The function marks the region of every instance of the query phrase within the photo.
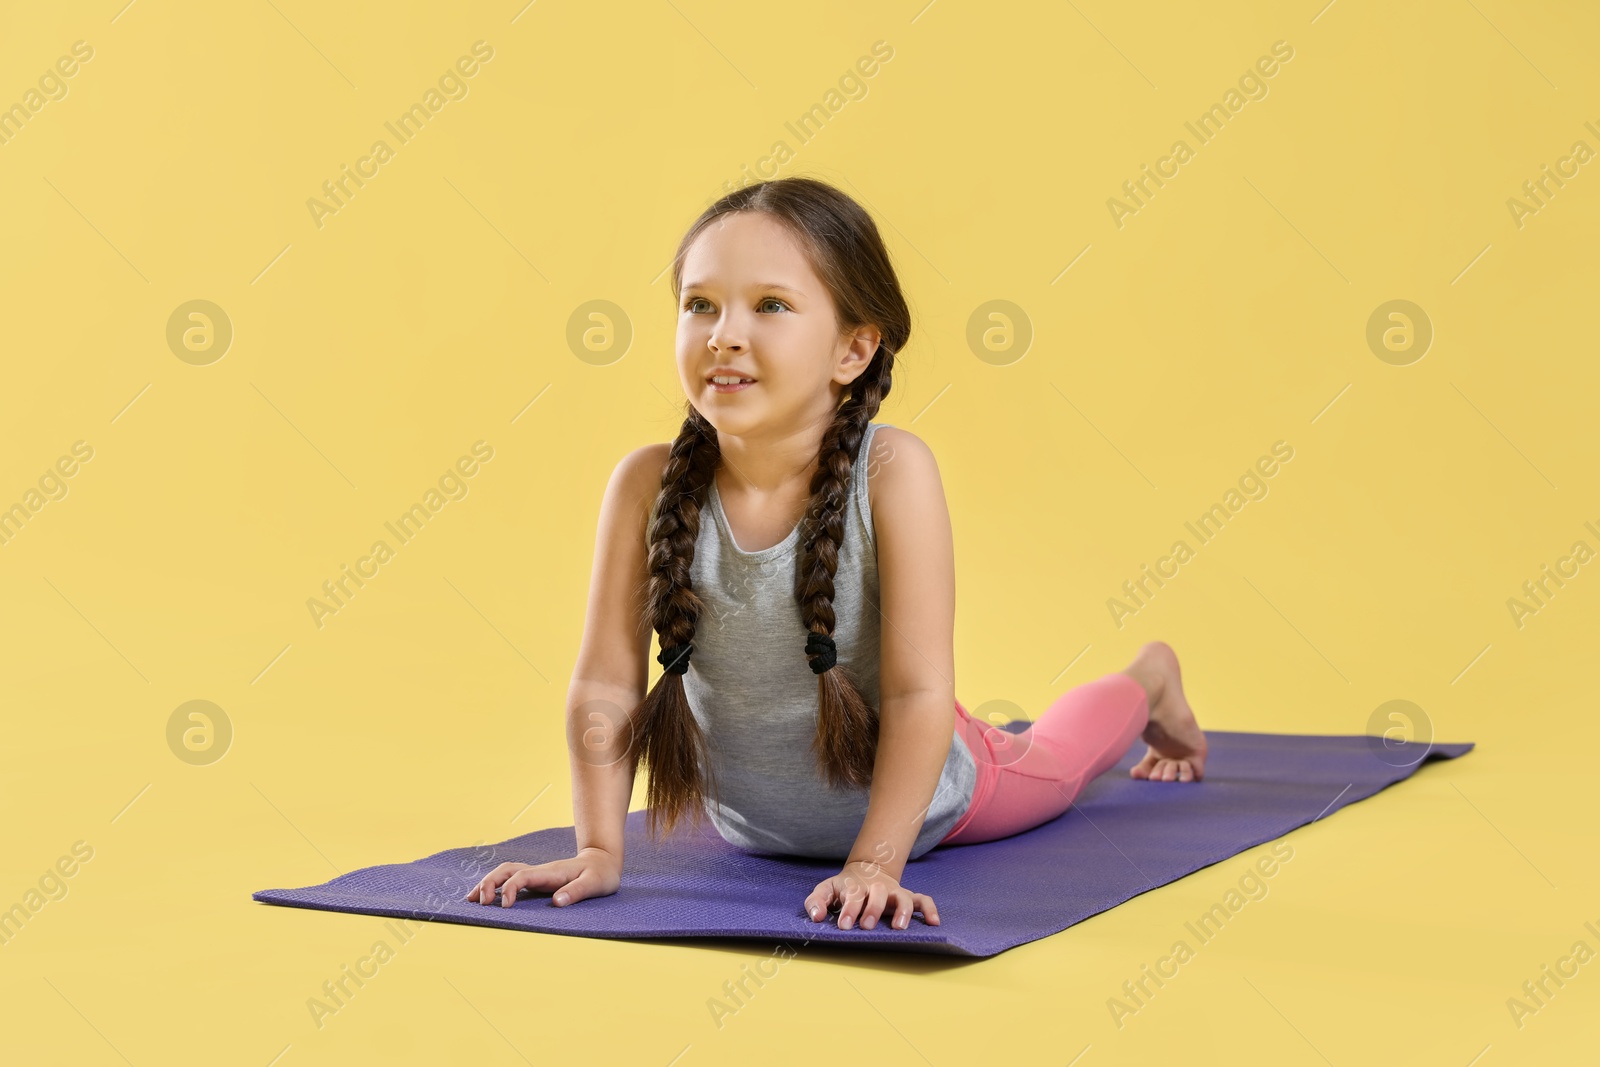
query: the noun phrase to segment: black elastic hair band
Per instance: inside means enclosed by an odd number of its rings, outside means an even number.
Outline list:
[[[806,646],[807,656],[817,655],[816,659],[811,661],[810,665],[813,672],[819,675],[835,666],[837,659],[835,640],[827,635],[809,631]]]
[[[688,668],[690,655],[694,649],[692,643],[663,648],[656,658],[658,662],[662,664],[667,673],[685,674]]]

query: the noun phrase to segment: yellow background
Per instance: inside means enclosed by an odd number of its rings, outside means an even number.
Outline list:
[[[1519,228],[1506,203],[1600,124],[1600,14],[1584,3],[1266,4],[831,4],[773,8],[704,0],[607,4],[104,3],[0,9],[0,105],[20,100],[81,39],[95,54],[0,150],[4,390],[0,390],[0,504],[10,507],[81,439],[95,454],[0,550],[5,727],[0,907],[19,901],[77,840],[95,854],[0,952],[4,1060],[19,1063],[606,1063],[977,1062],[991,1049],[1027,1062],[1552,1063],[1592,1056],[1600,964],[1591,963],[1520,1029],[1505,1002],[1600,923],[1593,844],[1594,660],[1600,566],[1591,562],[1519,629],[1506,602],[1600,523],[1593,319],[1600,163],[1590,162]],[[319,1030],[305,1002],[385,935],[383,919],[258,905],[249,894],[571,822],[563,689],[578,647],[598,504],[610,468],[630,448],[672,436],[681,417],[666,264],[692,218],[782,139],[795,153],[781,173],[822,177],[860,198],[880,222],[917,320],[880,420],[917,432],[939,455],[958,540],[958,693],[969,708],[1003,698],[1036,715],[1059,691],[1125,665],[1144,640],[1173,643],[1202,724],[1228,730],[1360,734],[1385,700],[1415,701],[1434,737],[1480,747],[1288,837],[1296,853],[1254,902],[1120,1030],[1105,1004],[1236,882],[1266,845],[986,963],[808,949],[719,1030],[705,1005],[767,946],[617,942],[430,924]],[[1295,457],[1145,608],[1118,628],[1105,604],[1280,439]],[[321,629],[305,605],[479,439],[495,457]],[[314,224],[307,204],[480,39],[495,55],[336,215]],[[1403,367],[1381,361],[1365,343],[1368,316],[1395,298],[1423,307],[1436,333],[1424,358]],[[200,698],[222,707],[235,733],[220,762],[186,765],[166,742],[173,709]],[[167,347],[168,317],[197,298],[224,308],[235,334],[223,359],[192,366]],[[1207,145],[1184,130],[1281,39],[1295,54]],[[589,300],[614,301],[634,331],[628,351],[583,359],[567,343],[568,318]],[[1023,309],[1034,340],[995,365],[967,345],[969,317],[991,299]],[[1120,229],[1106,203],[1182,136],[1196,156]],[[894,53],[805,145],[784,125],[820,101],[881,39]]]

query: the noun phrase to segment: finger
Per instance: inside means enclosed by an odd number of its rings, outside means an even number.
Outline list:
[[[855,879],[850,879],[841,898],[838,925],[840,929],[848,929],[857,919],[866,895],[863,888]]]
[[[1169,782],[1177,780],[1178,772],[1178,765],[1177,761],[1169,759],[1166,763],[1163,774],[1163,780]]]
[[[819,883],[804,903],[804,910],[812,922],[821,921],[826,918],[827,913],[833,903],[835,896],[832,879]]]
[[[1180,762],[1179,781],[1186,782],[1192,782],[1194,777],[1192,766],[1186,761]]]
[[[893,911],[891,924],[894,929],[907,929],[916,905],[917,895],[908,891],[896,893],[892,901]]]
[[[814,921],[820,921],[826,918],[829,910],[833,908],[837,897],[834,879],[830,878],[818,883],[806,900],[804,906],[807,915]]]
[[[485,875],[469,893],[467,899],[482,903],[489,903],[494,897],[496,888],[502,880],[510,874],[514,865],[508,862],[500,865]]]
[[[503,883],[500,888],[500,903],[502,907],[509,907],[514,904],[521,889],[540,890],[548,889],[564,880],[566,876],[564,872],[546,865],[527,867],[513,873]]]
[[[500,906],[509,908],[516,900],[520,890],[525,886],[528,880],[528,872],[523,871],[514,873],[503,882],[500,887]]]
[[[557,889],[552,898],[554,906],[564,907],[588,898],[593,893],[594,885],[590,872],[586,869]],[[560,881],[559,876],[556,881]]]
[[[889,889],[881,883],[875,882],[869,890],[862,914],[861,926],[865,929],[874,929],[888,901]]]
[[[826,879],[816,885],[811,893],[806,899],[803,906],[806,913],[813,921],[819,921],[824,918],[834,899],[832,879]]]
[[[934,901],[930,896],[920,894],[916,897],[918,909],[923,913],[924,921],[930,925],[939,925],[939,919],[938,910]]]

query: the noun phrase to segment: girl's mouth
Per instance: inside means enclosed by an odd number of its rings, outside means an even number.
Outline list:
[[[752,380],[746,379],[735,384],[733,383],[725,384],[713,380],[709,382],[714,392],[719,393],[734,393],[742,391],[756,383]]]

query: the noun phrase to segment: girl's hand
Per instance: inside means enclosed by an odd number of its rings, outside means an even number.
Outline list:
[[[510,907],[515,901],[520,889],[555,890],[553,905],[560,907],[588,898],[614,894],[619,888],[622,863],[618,857],[601,849],[592,847],[579,850],[575,857],[534,865],[511,862],[503,863],[487,874],[466,896],[467,901],[488,904],[494,902],[498,888],[501,907]]]
[[[892,927],[906,930],[914,911],[921,911],[927,925],[940,925],[937,909],[931,897],[906,890],[875,861],[853,861],[845,864],[841,873],[819,883],[805,902],[805,911],[812,921],[822,921],[828,912],[838,908],[838,928],[847,929],[859,918],[861,928],[872,929],[886,911],[890,914]]]

